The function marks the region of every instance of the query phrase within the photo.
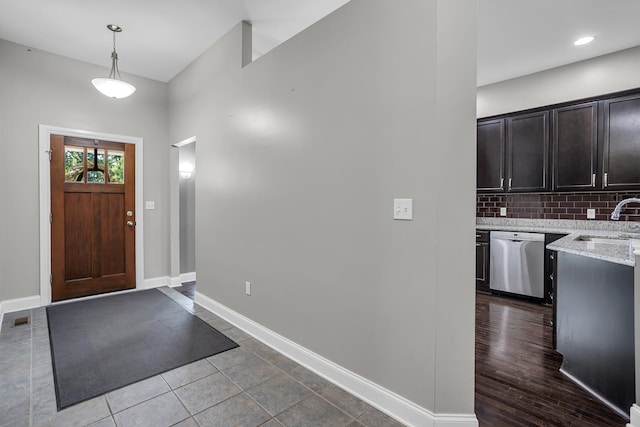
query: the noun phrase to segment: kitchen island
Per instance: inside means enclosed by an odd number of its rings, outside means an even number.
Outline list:
[[[557,349],[563,356],[561,371],[627,417],[628,411],[636,400],[635,393],[634,269],[635,259],[630,237],[619,233],[600,233],[577,231],[547,246],[557,252],[556,295],[556,323]]]

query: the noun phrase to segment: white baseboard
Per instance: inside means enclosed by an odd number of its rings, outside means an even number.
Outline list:
[[[172,287],[182,286],[182,283],[196,281],[196,274],[195,272],[191,272],[189,273],[184,273],[179,275],[181,276],[177,277],[171,277],[169,286]]]
[[[36,308],[41,306],[40,295],[35,295],[37,296],[32,296],[8,300],[0,301],[0,329],[1,329],[3,318],[5,313],[7,313],[24,310]]]
[[[196,272],[191,272],[187,273],[184,273],[180,275],[180,279],[181,283],[188,282],[196,281]]]
[[[238,327],[254,337],[359,398],[399,421],[409,426],[432,427],[478,427],[478,422],[474,414],[436,414],[381,386],[299,345],[200,293],[196,291],[195,302]]]
[[[631,408],[630,409],[630,422],[625,426],[628,427],[640,427],[640,406],[633,404]]]
[[[160,276],[162,277],[150,278],[144,279],[143,285],[138,284],[136,289],[148,289],[160,287],[165,286],[171,286],[171,280],[169,276]]]

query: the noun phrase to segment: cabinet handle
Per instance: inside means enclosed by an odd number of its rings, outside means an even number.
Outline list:
[[[593,172],[591,182],[591,186],[594,187],[596,186],[596,174],[594,173]]]
[[[476,247],[482,246],[481,245],[481,243],[476,243]]]
[[[554,255],[552,254],[549,256],[552,261],[554,259]]]
[[[512,188],[512,178],[509,178],[508,185],[508,190],[510,191]]]
[[[476,234],[476,238],[480,238],[482,236],[480,234]]]
[[[608,173],[604,173],[604,181],[603,186],[606,187],[608,186]]]
[[[500,188],[503,188],[504,186],[504,178],[501,178],[500,181]]]

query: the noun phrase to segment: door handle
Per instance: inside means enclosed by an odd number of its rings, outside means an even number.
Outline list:
[[[131,228],[133,228],[135,226],[135,222],[131,221],[127,221],[126,225]]]

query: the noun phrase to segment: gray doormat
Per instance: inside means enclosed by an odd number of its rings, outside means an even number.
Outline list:
[[[56,396],[58,410],[195,361],[237,347],[236,343],[197,317],[193,315],[160,291],[153,289],[128,293],[46,307],[47,311]]]

